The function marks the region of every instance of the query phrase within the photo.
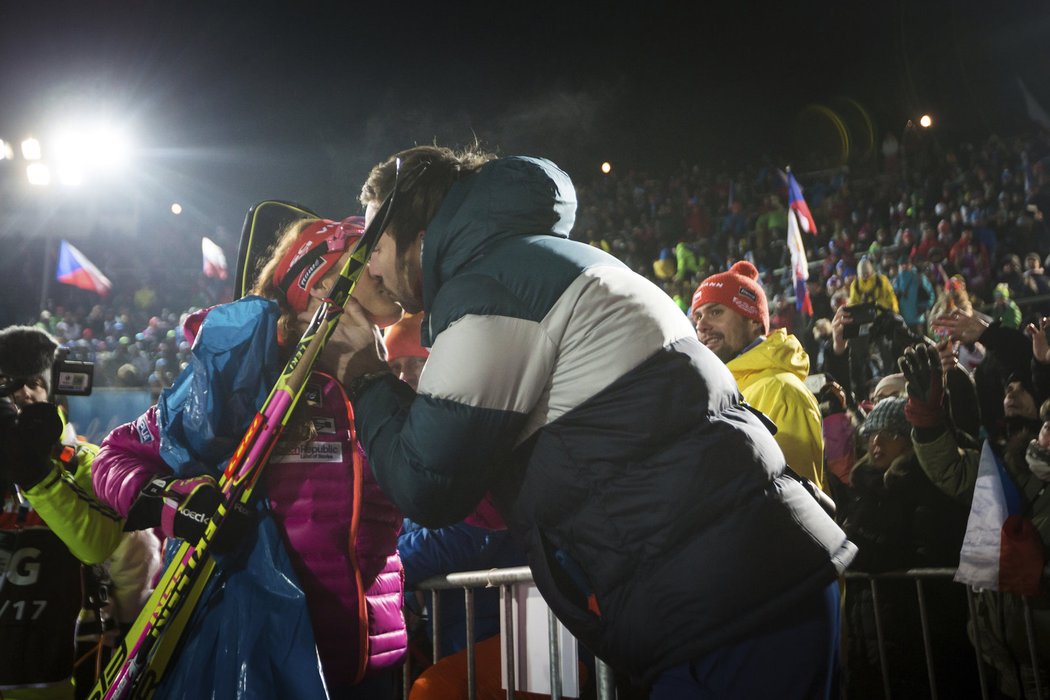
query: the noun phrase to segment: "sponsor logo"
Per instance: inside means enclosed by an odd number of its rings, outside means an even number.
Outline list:
[[[146,420],[144,416],[140,416],[135,422],[135,427],[140,443],[145,444],[153,441],[153,436],[149,428]]]
[[[336,432],[335,419],[331,417],[313,417],[313,423],[316,431],[320,434],[335,434]]]
[[[323,406],[323,397],[321,389],[315,385],[308,385],[304,391],[303,398],[309,406],[319,407]]]
[[[725,285],[722,281],[706,281],[700,286],[705,287],[723,288]]]
[[[6,578],[14,585],[20,585],[27,586],[37,582],[40,575],[40,564],[41,550],[29,547],[18,550],[8,557],[6,552],[0,552],[0,563],[6,571]]]
[[[298,288],[305,290],[308,288],[308,284],[310,280],[324,262],[324,257],[319,257],[307,267],[301,275],[298,282]]]
[[[184,508],[179,511],[179,515],[197,523],[204,523],[208,521],[208,517],[204,512],[188,510]]]
[[[289,264],[289,270],[311,249],[311,242],[306,242],[301,246],[292,259]]]
[[[758,310],[756,306],[748,303],[734,296],[733,301],[733,305],[737,307],[746,314],[757,314]]]
[[[758,298],[756,293],[752,290],[746,287],[740,287],[738,294],[756,303]]]
[[[295,448],[291,452],[281,455],[276,455],[269,461],[279,463],[341,463],[343,459],[343,446],[341,442],[323,441],[314,441]]]

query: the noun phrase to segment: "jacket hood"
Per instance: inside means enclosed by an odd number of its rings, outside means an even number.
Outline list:
[[[473,174],[454,184],[425,233],[421,263],[423,275],[423,306],[428,312],[440,287],[464,268],[485,256],[487,252],[511,238],[533,235],[550,235],[567,239],[575,221],[576,201],[575,189],[568,175],[547,159],[514,156],[490,161]]]
[[[766,336],[766,340],[730,361],[729,366],[735,377],[753,373],[788,372],[797,376],[799,380],[804,381],[808,375],[810,366],[809,358],[800,343],[794,335],[789,335],[785,329],[776,329]]]

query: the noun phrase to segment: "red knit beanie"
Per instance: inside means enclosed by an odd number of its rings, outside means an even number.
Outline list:
[[[758,321],[762,326],[764,334],[769,332],[769,316],[767,300],[762,286],[758,283],[759,273],[752,263],[745,261],[738,261],[728,271],[710,276],[701,283],[693,296],[689,314],[693,315],[701,305],[709,303],[719,303],[747,318]]]
[[[425,358],[429,356],[429,351],[421,346],[421,336],[420,331],[424,313],[405,314],[403,318],[385,331],[384,340],[388,355],[388,362],[404,357],[418,357]]]

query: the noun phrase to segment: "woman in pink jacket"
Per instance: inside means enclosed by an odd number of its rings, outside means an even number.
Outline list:
[[[402,516],[379,490],[354,431],[353,413],[344,387],[331,375],[315,370],[262,477],[254,537],[234,536],[236,550],[257,550],[270,525],[284,549],[272,558],[276,561],[285,554],[302,593],[323,676],[321,689],[295,680],[295,674],[236,671],[257,652],[255,638],[273,631],[215,630],[216,642],[200,655],[213,658],[239,636],[236,668],[217,668],[213,677],[201,682],[214,697],[225,696],[220,684],[236,696],[388,697],[407,644],[402,612],[403,573],[396,546]],[[267,263],[261,269],[250,297],[202,312],[186,321],[187,334],[194,337],[194,360],[171,389],[140,418],[115,430],[104,442],[95,463],[93,479],[99,498],[128,519],[128,529],[160,527],[168,538],[198,538],[220,497],[215,481],[246,426],[273,384],[273,380],[326,292],[330,289],[361,231],[361,219],[341,221],[309,220],[295,222],[281,235]],[[381,326],[400,318],[401,308],[381,293],[366,270],[353,295]],[[339,351],[341,323],[318,364],[334,365]],[[285,604],[279,601],[251,607],[249,626],[267,604],[277,616]],[[285,651],[267,651],[267,660],[255,665],[262,668],[285,663],[272,657]],[[223,587],[226,599],[234,592],[233,578]],[[286,638],[293,639],[302,625],[290,625]],[[223,566],[224,570],[248,569],[252,564]],[[189,693],[184,684],[168,695]],[[239,628],[244,616],[229,614]],[[167,675],[186,675],[180,665]],[[222,603],[222,592],[211,597]]]

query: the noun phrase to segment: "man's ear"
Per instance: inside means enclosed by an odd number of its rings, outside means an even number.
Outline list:
[[[750,326],[751,334],[752,339],[756,339],[760,336],[764,334],[764,328],[762,323],[754,319],[749,318],[748,321]]]

